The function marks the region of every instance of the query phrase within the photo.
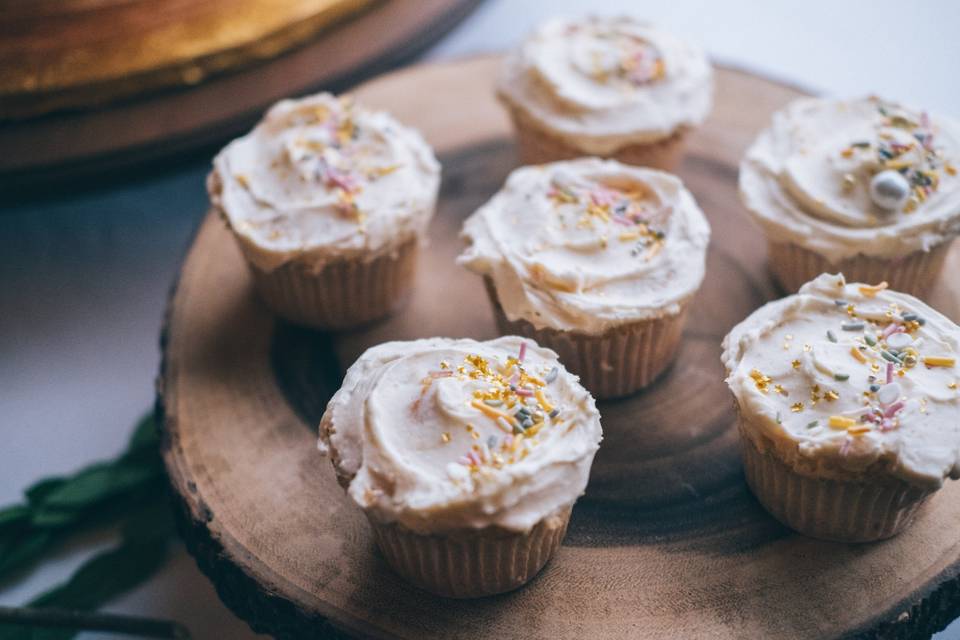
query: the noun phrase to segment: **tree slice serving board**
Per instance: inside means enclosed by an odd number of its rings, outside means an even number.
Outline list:
[[[737,159],[774,110],[801,92],[730,68],[718,69],[716,107],[710,121],[697,133],[680,172],[714,227],[706,280],[696,300],[677,362],[655,385],[631,399],[599,403],[605,436],[585,495],[577,502],[565,544],[539,577],[517,592],[473,601],[442,600],[412,587],[391,572],[377,551],[364,515],[347,499],[315,445],[316,425],[344,370],[364,348],[385,340],[435,336],[494,337],[494,323],[480,278],[454,265],[461,220],[499,188],[515,161],[508,123],[492,95],[495,57],[408,69],[373,81],[355,92],[363,102],[390,109],[400,120],[422,129],[445,165],[441,200],[413,299],[397,317],[365,330],[333,336],[278,323],[256,298],[239,252],[221,221],[210,215],[200,228],[168,310],[158,407],[165,415],[165,457],[187,544],[226,602],[255,629],[284,637],[330,634],[412,638],[725,638],[922,637],[942,627],[960,612],[960,484],[950,483],[931,500],[914,526],[893,540],[867,545],[828,543],[794,534],[769,517],[749,493],[743,479],[731,401],[719,360],[721,339],[733,324],[778,294],[765,270],[765,243],[740,210],[736,190]],[[957,285],[944,283],[930,302],[956,320],[960,315]],[[960,270],[960,254],[954,250],[947,269]]]

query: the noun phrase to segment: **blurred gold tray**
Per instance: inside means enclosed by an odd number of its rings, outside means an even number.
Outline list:
[[[376,0],[0,0],[3,16],[0,22],[0,118],[25,118],[62,109],[95,106],[156,89],[197,84],[209,76],[270,58],[310,39],[321,30],[370,6]]]
[[[239,48],[204,58],[217,61],[219,73],[193,59],[193,67],[173,64],[166,69],[179,69],[181,76],[132,75],[120,80],[73,84],[54,92],[50,83],[35,87],[34,93],[3,94],[10,80],[0,72],[0,113],[10,113],[40,96],[44,98],[45,114],[19,119],[0,118],[0,198],[8,190],[46,188],[52,180],[84,181],[111,179],[121,170],[136,168],[194,149],[217,145],[250,127],[268,106],[279,99],[324,89],[339,92],[366,78],[411,60],[471,13],[480,0],[349,0],[327,10],[328,25],[296,47],[289,32],[283,43],[288,49],[254,64],[256,56],[281,51],[280,39],[262,40],[257,47]],[[10,68],[4,53],[13,47],[7,37],[18,32],[15,26],[28,3],[36,2],[31,11],[52,14],[58,1],[75,8],[129,5],[142,11],[148,0],[0,0],[0,60]],[[279,8],[308,4],[301,0],[152,0],[153,6],[221,5],[272,7],[271,12],[279,13]],[[49,110],[67,98],[85,97],[87,108]],[[145,83],[165,79],[177,83],[159,91],[163,85]],[[120,100],[118,88],[137,93]],[[200,67],[200,72],[183,71]],[[332,15],[339,10],[339,21]]]

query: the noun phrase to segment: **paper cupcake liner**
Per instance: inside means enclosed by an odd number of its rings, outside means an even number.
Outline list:
[[[259,295],[273,312],[291,322],[319,329],[342,329],[356,327],[388,315],[403,305],[409,296],[414,282],[418,250],[417,238],[412,238],[399,246],[375,256],[372,260],[352,259],[335,261],[326,265],[317,273],[293,261],[268,272],[248,262]]]
[[[768,258],[771,271],[781,286],[788,292],[796,292],[802,285],[822,273],[843,273],[847,281],[874,284],[885,281],[895,290],[921,297],[932,287],[942,270],[951,242],[947,241],[938,245],[929,251],[916,251],[901,258],[886,259],[860,255],[833,264],[817,253],[791,243],[769,243]]]
[[[671,363],[680,344],[689,304],[684,302],[679,313],[640,321],[615,327],[598,335],[591,335],[545,328],[540,330],[526,320],[509,321],[500,304],[492,280],[485,277],[486,287],[494,308],[498,329],[502,335],[520,335],[531,339],[541,346],[554,350],[567,370],[579,376],[581,384],[597,398],[614,398],[628,395],[652,383]]]
[[[797,472],[777,457],[774,449],[762,453],[740,425],[745,476],[750,489],[766,510],[778,520],[795,531],[814,538],[847,542],[869,542],[888,538],[900,532],[910,524],[930,492],[894,478],[885,478],[881,481],[816,478]]]
[[[475,598],[514,590],[531,580],[545,565],[559,547],[565,535],[572,507],[567,507],[539,521],[529,532],[519,533],[493,527],[444,535],[422,535],[398,524],[384,524],[371,521],[378,545],[386,560],[395,571],[410,582],[434,594],[455,598]]]
[[[520,110],[510,107],[510,111],[515,130],[519,156],[522,165],[532,165],[596,155],[574,147],[559,137],[550,134],[542,129]],[[668,137],[648,143],[631,144],[618,149],[613,153],[600,156],[615,159],[629,165],[651,167],[674,173],[679,165],[684,151],[689,128],[683,127]]]

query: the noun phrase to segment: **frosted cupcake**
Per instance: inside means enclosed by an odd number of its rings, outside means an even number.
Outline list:
[[[509,175],[504,188],[465,222],[461,236],[470,244],[457,262],[484,276],[501,333],[525,335],[556,351],[567,368],[579,375],[584,385],[599,398],[624,396],[648,384],[670,364],[679,344],[689,304],[703,280],[710,229],[702,211],[678,178],[664,172],[628,166],[615,161],[589,158],[517,169]]]
[[[802,287],[799,293],[763,306],[734,328],[724,340],[723,359],[739,413],[745,473],[750,488],[769,512],[791,528],[814,537],[845,541],[871,541],[895,535],[911,522],[921,504],[949,478],[960,476],[960,398],[957,359],[960,348],[960,327],[914,297],[877,286],[846,283],[842,275],[823,274]]]
[[[434,211],[439,184],[439,163],[419,133],[398,123],[391,115],[357,106],[350,98],[321,94],[299,100],[287,100],[276,104],[250,133],[230,143],[216,157],[207,183],[212,203],[230,227],[249,265],[260,297],[278,314],[291,321],[318,328],[339,330],[386,316],[406,300],[414,280],[417,251]]]
[[[589,155],[615,158],[626,163],[672,170],[678,165],[688,133],[705,120],[711,108],[713,87],[712,69],[702,50],[692,44],[629,17],[592,17],[578,20],[554,19],[544,24],[504,60],[497,87],[498,96],[509,111],[514,122],[522,164],[535,164]]]
[[[583,493],[601,436],[600,418],[591,395],[557,361],[556,354],[515,336],[484,342],[438,338],[381,344],[366,351],[348,371],[341,389],[332,397],[320,425],[320,450],[328,450],[338,477],[351,499],[366,512],[385,560],[402,576],[426,590],[450,597],[477,597],[513,590],[535,577],[563,540],[574,501]]]
[[[895,289],[922,296],[939,274],[950,245],[960,231],[960,124],[875,98],[846,101],[801,99],[775,114],[771,126],[756,139],[740,166],[740,195],[747,209],[768,237],[770,269],[786,290],[795,292],[801,284],[823,272],[843,272],[851,281],[888,282]]]

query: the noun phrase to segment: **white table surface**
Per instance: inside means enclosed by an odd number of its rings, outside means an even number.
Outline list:
[[[193,162],[166,173],[74,197],[7,206],[0,213],[0,406],[3,410],[0,450],[0,504],[18,500],[22,488],[43,475],[67,472],[120,451],[136,419],[151,407],[158,360],[157,338],[166,295],[194,226],[205,211],[204,162]],[[800,2],[741,0],[709,2],[688,1],[490,0],[424,58],[442,59],[511,47],[538,21],[551,14],[618,13],[627,11],[698,39],[716,59],[752,68],[815,90],[838,95],[875,93],[960,117],[960,83],[956,69],[960,56],[960,1],[933,2],[809,0]],[[106,610],[177,619],[188,625],[196,638],[247,638],[256,636],[224,607],[182,547],[178,545],[171,560],[151,582],[111,603]],[[15,584],[0,584],[0,604],[18,604],[63,579],[86,558],[112,541],[108,534],[77,542]],[[960,639],[960,622],[936,637]]]

